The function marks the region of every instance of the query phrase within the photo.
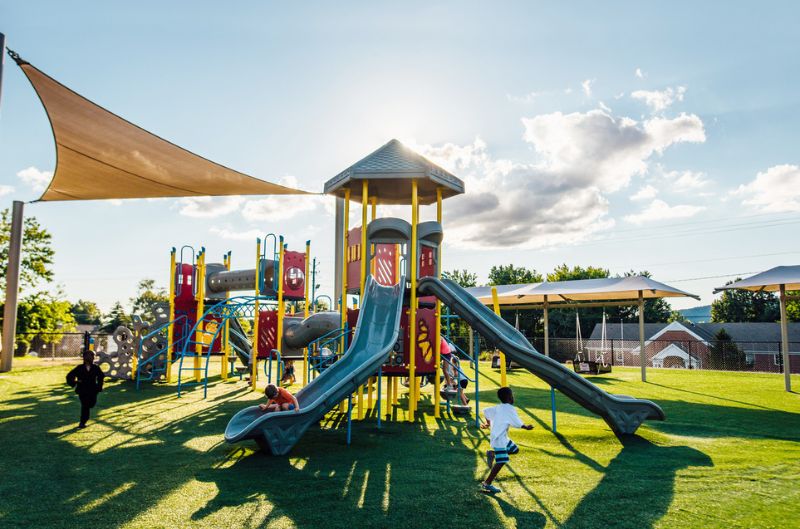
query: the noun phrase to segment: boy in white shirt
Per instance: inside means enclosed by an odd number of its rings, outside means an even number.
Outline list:
[[[481,491],[493,494],[501,492],[500,488],[494,487],[492,483],[503,466],[509,462],[509,455],[518,453],[519,449],[508,436],[508,431],[511,426],[532,431],[534,425],[525,425],[519,417],[513,405],[514,399],[512,390],[507,387],[502,387],[496,392],[502,404],[482,410],[487,422],[482,425],[483,428],[490,428],[490,444],[492,449],[487,452],[487,462],[491,470],[487,479],[481,483]]]

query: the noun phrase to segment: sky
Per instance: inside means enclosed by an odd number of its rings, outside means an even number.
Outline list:
[[[779,265],[800,263],[797,235],[800,224],[800,99],[799,6],[792,2],[651,2],[251,2],[57,2],[0,0],[0,27],[11,49],[52,77],[113,112],[196,153],[260,178],[321,193],[324,182],[395,137],[465,180],[466,194],[445,201],[443,269],[470,269],[484,282],[491,266],[512,263],[546,273],[561,264],[606,267],[614,274],[647,269],[656,279],[701,296],[702,300],[675,299],[673,308],[711,303],[713,289],[732,279]],[[314,197],[253,197],[36,203],[25,206],[54,235],[55,281],[44,288],[98,303],[104,310],[133,296],[139,279],[152,278],[166,287],[170,247],[205,247],[211,261],[232,250],[234,268],[253,268],[255,238],[270,233],[283,234],[290,249],[302,250],[310,238],[323,294],[333,293],[333,198]],[[38,198],[55,168],[55,148],[45,112],[18,66],[6,59],[0,105],[0,207]],[[409,208],[381,207],[379,216],[409,216]],[[422,207],[422,218],[434,218],[434,207]]]

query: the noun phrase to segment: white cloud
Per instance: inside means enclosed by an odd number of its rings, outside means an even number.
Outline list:
[[[676,102],[683,101],[686,90],[686,86],[679,86],[676,88],[669,87],[661,91],[638,90],[631,93],[631,98],[643,101],[654,113],[663,111]]]
[[[543,94],[539,92],[532,91],[528,93],[520,96],[509,94],[505,95],[509,101],[515,103],[529,104],[534,102],[534,101]]]
[[[646,75],[641,69],[637,67],[635,70],[635,76],[640,79],[644,79]]]
[[[599,101],[598,104],[599,108],[609,114],[611,114],[613,110],[602,101]]]
[[[316,209],[322,202],[323,198],[318,196],[294,196],[290,197],[282,196],[276,196],[267,198],[247,201],[241,209],[242,215],[245,219],[252,222],[257,221],[273,221],[286,220],[302,213],[308,213]]]
[[[585,79],[581,84],[582,89],[584,93],[587,97],[591,97],[592,95],[592,86],[596,80],[597,79]]]
[[[658,192],[656,188],[648,184],[637,191],[634,195],[630,196],[630,200],[634,201],[649,200],[655,198]]]
[[[179,199],[177,203],[180,207],[179,213],[185,216],[197,218],[213,218],[229,214],[240,209],[244,199],[240,196],[210,197],[206,195],[201,197],[188,197]]]
[[[41,191],[45,189],[52,178],[54,174],[50,171],[43,171],[33,166],[32,166],[18,172],[17,175],[22,181],[37,191]]]
[[[641,224],[656,221],[691,217],[707,208],[701,206],[683,205],[670,206],[665,202],[659,199],[655,199],[651,203],[638,213],[625,216],[624,219],[629,222],[635,224]]]
[[[743,204],[765,212],[775,213],[782,212],[795,212],[800,211],[800,166],[784,164],[771,167],[763,172],[759,172],[754,180],[747,184],[739,186],[732,194],[742,198]]]
[[[672,190],[680,192],[696,191],[706,187],[710,184],[710,180],[707,179],[705,173],[686,170],[687,171],[670,171],[663,174],[664,178],[671,182]]]
[[[251,240],[255,241],[255,239],[264,236],[264,231],[254,228],[243,231],[238,231],[214,226],[209,229],[209,232],[223,239],[230,240]]]
[[[16,189],[12,186],[6,185],[0,185],[0,196],[4,196],[13,193]]]
[[[654,118],[641,123],[626,117],[615,117],[601,110],[593,110],[586,113],[563,114],[559,112],[522,119],[525,128],[524,139],[532,144],[536,150],[544,156],[544,166],[575,186],[595,185],[603,192],[612,192],[627,186],[632,176],[644,173],[648,166],[648,159],[655,154],[660,154],[671,145],[683,142],[705,142],[705,134],[702,122],[698,116],[682,114],[674,119]]]

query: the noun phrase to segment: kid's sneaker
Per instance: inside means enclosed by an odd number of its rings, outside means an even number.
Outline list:
[[[485,493],[492,494],[500,493],[501,491],[502,490],[490,484],[481,483],[481,491]]]

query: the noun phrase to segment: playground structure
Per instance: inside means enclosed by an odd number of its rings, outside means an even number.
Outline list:
[[[408,378],[407,419],[413,422],[420,398],[422,380],[432,375],[434,416],[441,417],[441,337],[442,303],[501,350],[501,385],[507,385],[505,354],[585,408],[603,418],[617,435],[632,434],[644,420],[664,420],[663,410],[650,401],[611,395],[566,367],[535,350],[522,335],[500,317],[496,288],[492,291],[495,307],[494,311],[454,282],[441,279],[442,199],[464,191],[459,179],[393,140],[326,183],[325,192],[343,197],[337,205],[337,248],[342,248],[339,273],[341,327],[330,340],[339,340],[342,354],[296,395],[301,410],[263,413],[256,406],[239,411],[227,425],[225,439],[231,443],[254,438],[265,452],[280,455],[287,453],[309,426],[337,405],[344,412],[346,396],[349,443],[354,393],[360,420],[365,387],[371,404],[374,378],[377,382],[377,419],[380,426],[382,389],[386,387],[387,417],[390,404],[395,404],[399,379]],[[411,224],[400,218],[376,218],[378,203],[411,203]],[[350,199],[361,200],[362,226],[349,228]],[[419,207],[421,201],[436,204],[436,221],[419,223]],[[471,358],[474,371],[476,424],[479,416],[477,353]],[[347,296],[358,294],[361,308],[347,308]],[[367,222],[370,204],[373,218]],[[395,329],[386,328],[394,320]]]

